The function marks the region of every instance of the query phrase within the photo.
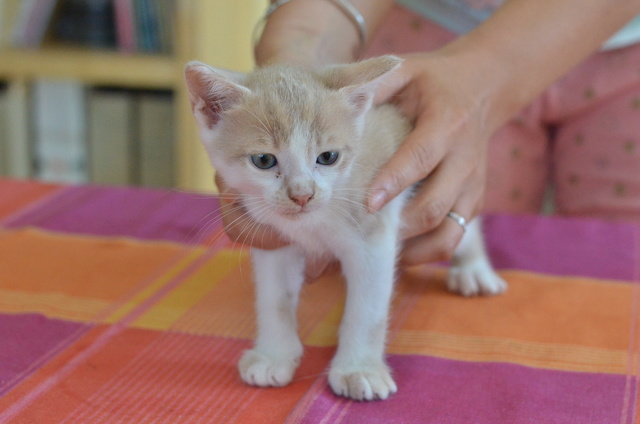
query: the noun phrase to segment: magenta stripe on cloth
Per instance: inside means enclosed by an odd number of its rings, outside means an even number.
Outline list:
[[[608,222],[592,220],[566,219],[559,217],[521,216],[498,215],[484,217],[484,230],[492,261],[497,268],[512,268],[558,275],[568,275],[629,281],[638,281],[636,265],[640,259],[640,226],[624,223]]]
[[[53,231],[104,236],[125,236],[151,240],[165,240],[189,244],[207,243],[214,234],[222,234],[218,208],[218,201],[214,196],[184,193],[167,190],[160,190],[90,186],[75,186],[67,189],[50,200],[6,223],[6,227],[12,228],[28,226],[34,226]]]
[[[296,410],[287,422],[311,424],[324,423],[410,424],[429,423],[447,424],[471,423],[475,424],[584,423],[620,423],[625,386],[625,376],[579,373],[544,370],[509,364],[464,362],[430,357],[393,355],[389,359],[396,380],[401,390],[384,402],[352,402],[338,399],[325,385],[320,393],[308,394],[315,397],[304,411]]]
[[[37,314],[10,315],[0,314],[0,396],[5,393],[41,366],[91,328],[91,325],[75,323],[52,319]]]

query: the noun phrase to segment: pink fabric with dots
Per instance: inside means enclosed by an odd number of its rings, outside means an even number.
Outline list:
[[[550,185],[554,188],[557,213],[576,216],[583,215],[640,220],[640,44],[626,48],[596,53],[566,76],[550,87],[527,108],[496,133],[491,142],[485,206],[487,211],[498,212],[535,213],[540,211],[546,187]],[[368,52],[368,57],[389,53],[399,54],[432,50],[455,38],[453,34],[399,6],[394,9],[377,34]]]

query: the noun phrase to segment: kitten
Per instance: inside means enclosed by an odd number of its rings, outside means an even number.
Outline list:
[[[372,99],[377,86],[402,62],[392,55],[348,65],[334,66],[312,72],[281,65],[259,69],[247,75],[192,62],[186,68],[185,74],[193,110],[203,142],[213,165],[229,185],[240,192],[247,212],[259,223],[271,226],[292,243],[287,247],[272,251],[252,249],[257,301],[257,337],[254,348],[245,352],[239,363],[240,375],[246,383],[258,386],[284,386],[291,381],[304,349],[297,334],[296,307],[303,280],[305,257],[334,257],[340,261],[347,284],[347,298],[339,334],[339,345],[329,371],[329,384],[336,394],[359,400],[384,399],[398,390],[384,358],[385,339],[398,245],[401,210],[411,190],[406,190],[377,213],[371,214],[366,211],[367,188],[379,168],[387,161],[410,130],[409,122],[391,105],[372,107]],[[449,288],[467,295],[502,293],[507,285],[493,270],[486,256],[478,223],[472,223],[456,252],[448,282]]]

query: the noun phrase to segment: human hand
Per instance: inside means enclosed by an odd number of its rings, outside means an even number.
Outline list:
[[[398,71],[387,79],[376,95],[376,104],[391,100],[414,124],[414,129],[391,159],[379,172],[371,186],[370,211],[375,211],[412,184],[422,181],[404,212],[405,230],[403,236],[405,240],[401,261],[407,266],[447,259],[451,257],[463,234],[462,228],[453,220],[446,217],[449,212],[454,211],[469,221],[481,211],[485,184],[487,143],[499,120],[491,116],[490,92],[478,79],[478,69],[460,69],[445,57],[435,53],[421,53],[407,56]]]

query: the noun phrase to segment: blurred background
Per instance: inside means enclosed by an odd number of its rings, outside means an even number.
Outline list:
[[[212,170],[199,141],[182,76],[183,65],[190,60],[200,60],[218,67],[247,71],[253,66],[251,40],[253,27],[268,5],[267,0],[0,0],[0,177],[31,178],[54,182],[175,187],[186,190],[213,191]]]

